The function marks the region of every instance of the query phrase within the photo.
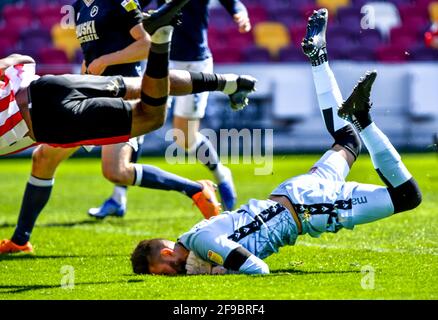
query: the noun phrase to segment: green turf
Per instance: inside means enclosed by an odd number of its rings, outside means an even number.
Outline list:
[[[197,276],[193,277],[137,276],[132,274],[129,262],[129,254],[138,241],[147,237],[167,237],[174,239],[202,218],[188,199],[180,194],[131,188],[129,192],[129,211],[125,219],[112,218],[104,221],[91,220],[85,213],[90,206],[97,205],[111,192],[111,185],[102,178],[100,171],[100,161],[96,159],[73,159],[63,164],[59,170],[51,200],[41,216],[31,238],[37,254],[33,255],[0,256],[0,299],[394,299],[438,299],[438,293],[438,159],[435,154],[423,155],[406,155],[403,160],[417,178],[423,191],[424,201],[420,208],[372,224],[357,227],[353,232],[345,230],[335,234],[325,234],[319,240],[306,236],[299,238],[296,246],[283,248],[280,253],[267,258],[272,274],[265,276]],[[241,204],[251,198],[266,198],[270,191],[284,179],[305,172],[318,156],[283,156],[275,158],[274,173],[269,176],[253,176],[253,166],[232,165]],[[30,169],[30,160],[0,160],[0,238],[11,237],[17,217],[23,191]],[[208,171],[199,165],[169,166],[161,159],[141,159],[143,161],[194,179],[208,177]],[[381,183],[373,170],[369,158],[362,155],[348,179],[368,183]],[[70,290],[61,288],[61,268],[67,265],[75,268],[75,288]],[[361,271],[366,265],[374,269],[374,289],[363,289],[360,283],[371,284]]]

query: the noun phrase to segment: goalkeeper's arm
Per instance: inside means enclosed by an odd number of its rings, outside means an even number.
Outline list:
[[[228,270],[237,271],[244,274],[269,274],[269,267],[264,261],[252,254],[246,249],[242,247],[238,247],[231,251],[224,262],[224,267]]]
[[[250,252],[240,244],[230,239],[223,235],[216,236],[210,232],[198,231],[188,247],[194,252],[198,258],[201,258],[204,262],[211,263],[215,266],[222,266],[227,270],[245,274],[269,274],[269,269],[267,264]],[[211,274],[211,270],[206,269],[204,274]],[[188,258],[186,266],[190,264]]]
[[[236,274],[242,273],[245,274],[268,274],[269,270],[268,266],[260,259],[253,255],[248,256],[243,264],[236,270],[227,269],[225,266],[215,266],[208,262],[203,260],[197,256],[191,251],[189,254],[186,264],[186,271],[188,275],[200,275],[204,274],[213,275]],[[234,266],[228,265],[229,268]],[[235,255],[236,253],[232,254]]]

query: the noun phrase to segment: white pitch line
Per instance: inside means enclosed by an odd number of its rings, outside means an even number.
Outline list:
[[[392,253],[405,253],[419,255],[433,255],[438,256],[436,249],[430,248],[423,248],[422,251],[415,250],[401,249],[382,248],[374,247],[363,247],[365,246],[357,247],[353,247],[345,246],[330,244],[321,244],[311,243],[303,241],[297,242],[297,246],[301,245],[309,247],[317,247],[327,249],[345,249],[352,250],[350,249],[357,250],[367,250],[375,252]]]

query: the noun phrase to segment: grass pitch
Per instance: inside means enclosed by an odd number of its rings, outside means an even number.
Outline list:
[[[112,218],[102,221],[93,220],[86,215],[87,208],[100,204],[112,190],[111,184],[105,181],[100,172],[100,159],[72,159],[60,166],[50,202],[41,215],[32,237],[36,255],[0,256],[0,299],[246,299],[438,299],[438,285],[438,157],[434,154],[404,156],[404,162],[419,182],[424,198],[423,204],[414,211],[400,214],[372,224],[360,226],[353,231],[343,230],[337,234],[325,234],[319,240],[304,236],[299,238],[296,246],[282,248],[280,253],[266,259],[272,273],[266,276],[231,275],[227,276],[181,276],[175,277],[134,275],[130,269],[129,254],[140,239],[151,237],[165,237],[175,239],[201,219],[201,215],[186,197],[177,193],[130,188],[127,216],[122,219]],[[253,166],[232,165],[241,204],[251,198],[264,198],[283,180],[306,171],[319,158],[315,156],[284,156],[275,158],[274,173],[269,176],[253,176]],[[0,238],[9,238],[14,229],[25,184],[30,173],[30,160],[0,160]],[[200,165],[169,166],[161,159],[143,158],[141,162],[151,164],[181,175],[195,179],[210,177],[208,171]],[[348,178],[365,183],[381,183],[368,158],[363,154]],[[74,267],[74,288],[67,289],[60,287],[66,273]]]

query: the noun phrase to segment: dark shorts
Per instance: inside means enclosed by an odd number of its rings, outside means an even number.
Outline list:
[[[29,84],[29,97],[32,104],[31,115],[34,134],[37,142],[66,147],[85,145],[99,145],[119,143],[129,141],[132,123],[132,109],[131,104],[122,99],[127,91],[122,76],[105,77],[84,75],[65,75],[59,76],[47,75]]]

